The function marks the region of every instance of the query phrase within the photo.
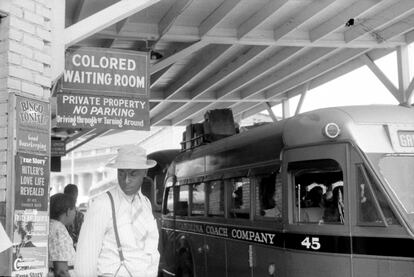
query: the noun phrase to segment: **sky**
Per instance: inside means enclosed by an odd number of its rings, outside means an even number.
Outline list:
[[[366,65],[360,68],[324,84],[318,87],[308,91],[302,106],[301,112],[303,112],[325,107],[353,105],[388,104],[398,104],[397,101]],[[398,89],[397,59],[395,51],[390,54],[382,58],[375,61],[377,65]],[[414,42],[409,47],[410,78],[412,79],[414,75]],[[300,96],[296,96],[290,100],[290,112],[292,116],[295,112],[296,108]],[[280,104],[273,108],[275,113],[278,117],[282,115],[282,109]]]

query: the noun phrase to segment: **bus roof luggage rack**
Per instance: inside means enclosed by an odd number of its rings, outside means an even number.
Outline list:
[[[233,115],[231,109],[216,109],[207,111],[204,115],[204,122],[202,123],[191,124],[186,127],[186,131],[183,133],[183,140],[181,144],[182,151],[190,150],[201,145],[221,139],[230,136],[234,135],[236,132],[236,127],[234,122]]]

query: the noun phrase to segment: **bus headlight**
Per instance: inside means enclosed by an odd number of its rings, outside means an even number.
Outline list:
[[[340,135],[341,131],[341,130],[337,124],[335,123],[327,123],[324,128],[324,132],[323,132],[325,136],[332,139],[336,138]]]

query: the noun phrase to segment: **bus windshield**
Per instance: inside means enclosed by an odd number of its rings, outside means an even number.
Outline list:
[[[414,230],[414,156],[402,155],[387,155],[382,157],[379,161],[379,165],[380,171],[389,186],[395,195],[407,216],[411,226]]]

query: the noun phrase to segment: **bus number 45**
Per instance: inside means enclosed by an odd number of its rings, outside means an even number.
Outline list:
[[[310,248],[314,250],[319,250],[321,247],[321,243],[320,245],[319,239],[318,237],[314,237],[310,238],[311,237],[306,237],[300,244],[308,249]]]

